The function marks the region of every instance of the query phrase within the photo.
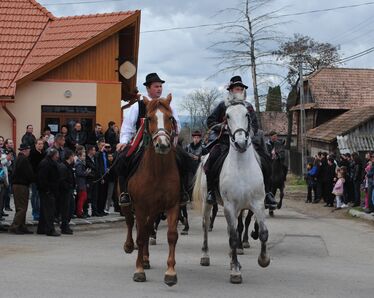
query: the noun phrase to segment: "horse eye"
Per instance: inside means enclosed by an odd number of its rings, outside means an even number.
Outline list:
[[[226,117],[228,120],[230,118],[228,114],[227,113]]]

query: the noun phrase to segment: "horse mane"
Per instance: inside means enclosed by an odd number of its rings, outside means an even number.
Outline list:
[[[164,108],[164,109],[170,113],[172,113],[172,111],[170,105],[167,104],[167,100],[164,98],[160,98],[158,99],[154,99],[150,101],[149,102],[147,106],[147,113],[152,113],[158,109],[159,109],[160,106]]]

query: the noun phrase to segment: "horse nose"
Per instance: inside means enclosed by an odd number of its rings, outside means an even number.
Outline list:
[[[161,151],[163,151],[169,149],[170,149],[170,144],[168,144],[157,142],[155,147]]]

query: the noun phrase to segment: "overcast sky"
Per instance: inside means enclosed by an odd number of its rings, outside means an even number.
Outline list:
[[[203,28],[151,33],[142,33],[140,37],[138,80],[138,86],[141,92],[145,92],[142,84],[147,73],[156,72],[167,82],[164,87],[165,93],[172,92],[175,100],[180,101],[189,93],[196,89],[204,87],[216,87],[223,90],[232,75],[231,73],[223,74],[207,79],[217,71],[217,61],[213,58],[216,54],[208,48],[212,43],[222,39],[222,35],[215,33],[213,26]],[[68,4],[60,5],[47,5],[53,3],[82,2],[91,0],[39,0],[44,5],[56,16],[76,15],[140,9],[142,12],[141,31],[232,21],[234,16],[226,13],[217,16],[217,12],[225,8],[238,7],[241,1],[231,0],[211,0],[189,1],[173,0],[143,1],[139,0],[109,1],[102,3],[75,5]],[[282,32],[282,36],[292,36],[295,32],[310,36],[319,41],[330,42],[336,45],[340,45],[340,52],[343,57],[354,54],[374,46],[374,5],[289,17],[283,17],[282,21],[291,21],[285,25],[279,26],[278,30]],[[275,0],[270,9],[284,8],[279,14],[286,14],[368,2],[363,0],[307,0],[303,1],[291,0]],[[345,67],[374,68],[374,52],[347,63]],[[247,85],[251,85],[250,72],[245,72],[240,74]],[[282,81],[282,77],[270,76],[269,84],[278,84]],[[276,71],[280,76],[285,75],[288,69],[277,69]],[[249,99],[253,98],[249,89]],[[283,91],[286,93],[286,84]]]

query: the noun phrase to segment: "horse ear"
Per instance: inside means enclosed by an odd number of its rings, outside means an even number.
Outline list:
[[[143,96],[143,101],[146,107],[149,103],[151,101],[145,96]]]
[[[169,93],[166,98],[166,101],[169,106],[172,100],[172,95],[173,94]]]

